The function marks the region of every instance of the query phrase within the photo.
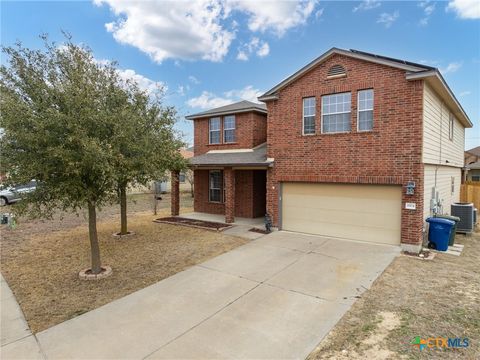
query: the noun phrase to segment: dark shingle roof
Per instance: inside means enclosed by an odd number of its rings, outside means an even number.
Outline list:
[[[205,117],[207,116],[222,115],[253,111],[259,112],[267,114],[267,110],[266,105],[262,103],[255,103],[248,101],[244,100],[239,102],[238,102],[224,106],[212,109],[202,112],[186,116],[185,118],[191,120],[197,118]]]
[[[473,148],[466,151],[467,152],[471,154],[476,156],[480,156],[480,146]]]
[[[231,152],[208,152],[190,159],[190,163],[195,166],[268,166],[272,161],[267,161],[266,150],[266,143],[251,149],[254,151],[244,152],[233,151]]]
[[[333,54],[337,54],[363,59],[369,61],[381,63],[404,69],[407,71],[416,72],[435,70],[435,68],[425,65],[379,55],[352,49],[348,50],[336,48],[334,47],[329,50],[312,61],[299,70],[276,85],[258,98],[261,101],[268,100],[269,97],[274,95],[276,92],[292,82],[296,79],[304,74],[317,65],[321,63]]]
[[[353,53],[361,54],[373,57],[379,59],[381,59],[396,62],[400,64],[408,65],[417,67],[422,68],[425,70],[434,70],[437,68],[423,64],[413,62],[394,58],[362,51],[353,49],[348,50]]]
[[[469,169],[480,169],[480,161],[478,161],[476,162],[465,166]]]

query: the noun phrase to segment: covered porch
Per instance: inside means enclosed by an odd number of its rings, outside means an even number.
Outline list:
[[[213,151],[191,158],[191,167],[194,172],[194,215],[202,214],[215,215],[221,217],[221,222],[234,223],[243,219],[256,219],[262,225],[266,211],[266,176],[267,170],[273,163],[266,158],[266,143],[253,149],[242,149],[231,151]],[[172,172],[172,216],[178,215],[179,205],[179,195],[176,189],[176,174]],[[215,221],[220,222],[220,218]]]

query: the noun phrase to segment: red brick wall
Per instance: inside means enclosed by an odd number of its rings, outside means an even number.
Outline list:
[[[253,112],[246,113],[235,114],[236,120],[236,142],[234,143],[209,145],[209,118],[194,119],[194,155],[196,156],[205,153],[210,150],[241,149],[251,148],[266,141],[266,115]],[[223,143],[223,119],[221,120],[222,128],[221,139]]]
[[[253,216],[253,171],[251,170],[242,170],[235,172],[236,181],[235,186],[236,193],[235,194],[235,216],[241,217],[252,218]]]
[[[265,211],[266,192],[265,185],[266,180],[265,171],[243,170],[235,170],[235,216],[250,218],[263,216]],[[208,202],[208,182],[209,170],[194,170],[195,193],[194,204],[194,211],[215,214],[225,214],[225,204],[215,203]]]
[[[406,81],[405,71],[338,55],[335,55],[280,91],[278,100],[268,101],[268,145],[267,150],[268,156],[275,159],[274,167],[268,171],[267,182],[267,210],[273,217],[274,223],[278,224],[278,201],[280,182],[293,181],[357,183],[370,184],[397,184],[404,185],[410,180],[416,182],[415,196],[402,195],[402,242],[416,244],[422,240],[423,215],[422,113],[423,81]],[[350,91],[352,95],[351,112],[352,129],[351,133],[320,134],[321,95]],[[374,129],[369,132],[357,132],[357,90],[374,88]],[[316,96],[316,122],[317,134],[312,136],[302,136],[302,97]],[[342,64],[347,69],[347,78],[326,79],[328,69],[335,64]],[[404,202],[415,202],[417,207],[415,211],[404,209]]]
[[[213,214],[224,214],[225,212],[224,203],[215,203],[209,202],[209,170],[194,170],[194,189],[195,193],[194,202],[194,212],[203,212]]]

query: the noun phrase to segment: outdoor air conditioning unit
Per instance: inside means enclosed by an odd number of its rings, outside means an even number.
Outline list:
[[[472,203],[453,203],[451,206],[451,215],[456,216],[460,218],[460,222],[458,222],[457,226],[456,231],[462,233],[472,233],[474,226],[474,207]]]

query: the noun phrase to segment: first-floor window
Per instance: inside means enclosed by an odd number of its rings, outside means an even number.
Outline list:
[[[351,92],[341,93],[323,96],[322,97],[322,133],[348,132],[351,131]]]
[[[304,135],[315,134],[315,97],[310,97],[308,98],[304,98],[303,101],[303,133]]]
[[[480,175],[473,175],[472,177],[471,175],[471,180],[476,182],[480,182]]]
[[[181,183],[185,183],[186,179],[186,176],[184,172],[181,172],[179,175],[179,182]]]
[[[358,125],[358,131],[368,131],[373,129],[373,107],[374,93],[372,88],[367,90],[362,90],[358,92],[358,119],[357,117]]]
[[[209,174],[209,201],[212,202],[222,202],[222,194],[223,176],[222,171],[218,170],[212,170]]]

